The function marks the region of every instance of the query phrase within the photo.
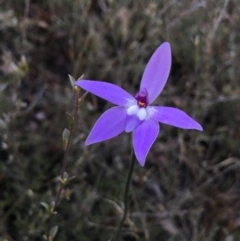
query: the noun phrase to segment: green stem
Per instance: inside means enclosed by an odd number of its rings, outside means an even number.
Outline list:
[[[133,150],[131,147],[131,161],[130,168],[128,174],[126,183],[125,187],[124,196],[124,211],[123,216],[119,225],[115,236],[113,240],[113,241],[117,241],[119,237],[119,235],[121,231],[121,229],[127,216],[128,210],[128,196],[130,185],[131,180],[134,168],[135,163],[135,159],[133,154]]]

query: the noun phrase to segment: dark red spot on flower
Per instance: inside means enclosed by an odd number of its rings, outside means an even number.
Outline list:
[[[148,93],[146,89],[144,89],[146,88],[142,89],[137,93],[135,97],[137,101],[138,106],[141,107],[145,107],[143,108],[147,107],[148,103],[149,105],[148,94]]]

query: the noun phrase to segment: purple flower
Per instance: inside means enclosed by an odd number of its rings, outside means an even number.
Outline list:
[[[200,124],[194,120],[184,112],[176,108],[157,106],[149,106],[158,96],[161,92],[166,82],[169,75],[171,64],[171,53],[170,44],[165,42],[155,51],[147,65],[143,74],[139,91],[135,97],[116,85],[104,82],[88,80],[77,80],[76,85],[87,91],[96,95],[116,105],[105,112],[101,116],[96,122],[85,143],[85,146],[112,138],[123,132],[133,132],[133,145],[136,157],[142,167],[144,166],[147,155],[159,132],[159,122],[162,123],[185,129],[195,129],[201,131],[203,130]]]

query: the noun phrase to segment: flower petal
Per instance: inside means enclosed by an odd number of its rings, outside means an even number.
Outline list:
[[[149,151],[159,132],[159,123],[153,119],[151,119],[144,121],[142,124],[137,127],[133,133],[133,145],[136,157],[139,162],[141,166],[144,166],[146,158],[147,155]]]
[[[108,110],[102,114],[95,124],[90,133],[85,143],[85,145],[89,145],[95,143],[109,139],[118,135],[119,134],[124,131],[126,123],[126,109],[123,107],[116,106],[118,107],[113,107]]]
[[[110,83],[98,81],[86,80],[77,80],[75,84],[81,88],[106,100],[114,104],[121,106],[125,106],[131,101],[136,100],[131,95],[120,87],[116,85]]]
[[[133,115],[127,115],[126,121],[125,132],[129,133],[133,131],[142,121],[137,117],[139,116]]]
[[[165,42],[156,50],[150,59],[145,69],[141,82],[140,89],[142,89],[146,88],[149,98],[149,103],[152,103],[157,97],[161,92],[166,82],[169,75],[171,64],[171,53],[170,44],[166,42]]]
[[[155,111],[151,117],[156,120],[162,123],[185,129],[195,129],[201,131],[203,130],[202,126],[197,122],[180,109],[169,107],[162,107],[154,106],[152,107],[156,110]]]

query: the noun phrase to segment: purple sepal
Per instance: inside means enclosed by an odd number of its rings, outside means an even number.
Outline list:
[[[169,42],[165,42],[154,52],[147,65],[143,74],[143,76],[141,82],[140,89],[146,89],[148,93],[149,100],[149,104],[151,104],[158,96],[161,92],[163,88],[164,87],[169,75],[171,66],[171,50]]]
[[[163,107],[153,106],[154,110],[155,108],[155,112],[152,116],[152,118],[161,123],[170,125],[184,129],[195,129],[201,131],[203,130],[202,126],[188,115],[186,113],[179,109],[170,107]]]
[[[133,135],[133,145],[136,157],[141,166],[144,166],[146,158],[147,155],[152,145],[156,139],[159,132],[159,123],[156,121],[152,119],[148,119],[150,120],[145,121],[134,130]]]
[[[116,105],[123,106],[124,106],[128,105],[129,101],[135,101],[134,97],[127,92],[125,90],[118,86],[110,83],[98,81],[86,80],[77,80],[75,84],[81,88],[104,99]]]
[[[86,140],[85,145],[88,145],[102,141],[107,140],[116,136],[125,130],[126,120],[126,109],[123,107],[116,106],[118,107],[113,107],[108,110],[102,114],[95,124]]]

